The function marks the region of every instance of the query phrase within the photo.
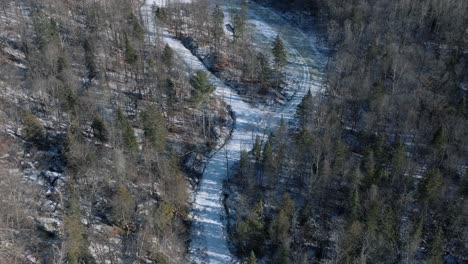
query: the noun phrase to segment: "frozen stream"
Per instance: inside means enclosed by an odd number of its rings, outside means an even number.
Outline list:
[[[163,40],[174,49],[177,55],[193,73],[200,70],[208,72],[210,80],[216,87],[215,95],[221,98],[231,106],[236,118],[235,126],[232,136],[225,146],[216,152],[207,164],[198,190],[195,194],[191,216],[193,220],[189,250],[190,262],[199,263],[239,263],[229,249],[226,232],[225,212],[222,201],[223,197],[222,193],[223,183],[229,172],[230,166],[239,160],[241,150],[251,149],[255,136],[274,129],[278,124],[282,115],[286,121],[293,118],[297,105],[308,90],[319,91],[320,71],[325,61],[316,48],[315,39],[305,35],[293,25],[272,10],[249,2],[249,21],[255,37],[255,45],[264,52],[269,52],[276,34],[280,34],[288,50],[288,65],[286,69],[288,78],[288,91],[290,91],[290,99],[286,105],[274,108],[262,109],[254,107],[243,101],[241,97],[216,77],[207,71],[203,64],[177,40],[168,34],[163,34]],[[218,1],[227,15],[239,8],[238,4],[230,1]],[[142,8],[143,12],[150,12],[152,4],[162,2],[157,0],[148,0]]]

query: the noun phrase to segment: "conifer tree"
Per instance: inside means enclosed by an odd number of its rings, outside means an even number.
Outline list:
[[[72,192],[69,208],[67,208],[67,213],[64,217],[65,246],[67,253],[69,263],[74,264],[81,263],[81,259],[85,254],[86,246],[85,244],[86,240],[84,236],[84,230],[81,221],[81,212],[79,202],[79,198],[76,193]]]
[[[274,58],[275,65],[277,72],[281,71],[286,64],[287,62],[287,56],[285,48],[283,43],[279,35],[277,35],[273,44],[273,48],[272,51]]]
[[[143,125],[144,135],[148,143],[153,147],[160,153],[164,152],[166,145],[167,130],[165,126],[165,120],[161,113],[153,106],[151,106],[145,111],[141,112],[141,117]]]
[[[257,135],[255,139],[255,141],[253,149],[253,153],[257,162],[259,162],[261,160],[262,144],[260,137],[260,136]]]
[[[212,34],[214,40],[215,46],[215,51],[219,51],[220,46],[224,35],[224,14],[219,5],[216,5],[215,9],[213,12],[212,17],[213,21]]]
[[[234,39],[237,41],[242,41],[245,39],[246,25],[248,8],[247,1],[243,0],[241,4],[241,10],[239,14],[235,14],[233,19],[234,33]]]
[[[249,257],[249,262],[247,263],[252,264],[256,264],[257,262],[255,254],[253,250],[252,249]]]
[[[103,143],[108,141],[108,132],[105,124],[101,117],[98,115],[96,115],[92,122],[91,127],[92,128],[94,137],[96,138]]]
[[[215,89],[215,88],[211,83],[208,78],[208,76],[206,72],[202,71],[198,71],[192,78],[191,80],[191,84],[194,89],[195,93],[193,97],[195,102],[199,103],[205,100],[209,94],[210,95]]]
[[[118,116],[118,121],[119,121],[122,133],[122,139],[125,147],[128,151],[133,152],[137,151],[138,149],[138,145],[134,130],[131,124],[124,115],[120,109],[119,109],[117,114]]]
[[[136,63],[138,59],[138,56],[136,51],[130,41],[126,33],[124,34],[125,46],[125,60],[128,64],[132,65]]]
[[[173,51],[171,47],[166,43],[166,44],[163,51],[162,58],[163,63],[165,64],[168,69],[171,69],[173,65],[174,52]]]

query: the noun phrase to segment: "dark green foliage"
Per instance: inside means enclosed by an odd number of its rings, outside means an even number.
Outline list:
[[[138,145],[134,130],[131,123],[129,121],[124,115],[121,110],[118,110],[118,111],[117,115],[121,130],[123,143],[124,143],[124,147],[130,152],[136,152],[138,149]]]
[[[165,120],[162,114],[153,106],[141,113],[141,117],[143,125],[144,134],[146,139],[150,144],[153,147],[160,153],[164,153],[166,145],[167,130],[165,126]]]
[[[107,142],[108,138],[108,131],[104,122],[100,116],[98,115],[96,115],[91,125],[91,129],[92,127],[94,137],[101,141],[102,143]]]
[[[137,52],[130,41],[127,35],[127,34],[124,35],[125,47],[125,60],[127,64],[134,65],[138,60],[138,56]]]
[[[282,203],[278,212],[276,216],[272,219],[271,234],[272,240],[279,246],[283,248],[287,248],[289,246],[290,236],[292,225],[292,221],[295,210],[295,206],[294,202],[288,194],[285,194],[282,198]]]
[[[246,0],[243,0],[241,4],[241,11],[239,14],[235,14],[233,19],[234,33],[234,37],[236,41],[240,41],[244,40],[246,31],[246,25],[248,8]]]
[[[26,140],[32,142],[36,144],[42,144],[46,137],[46,131],[43,125],[33,114],[29,113],[25,113],[23,117],[23,135]]]
[[[212,15],[213,23],[212,31],[212,35],[214,39],[215,45],[217,51],[224,35],[224,14],[222,10],[220,9],[219,5],[216,5],[215,10],[214,10]]]
[[[98,70],[95,59],[94,50],[94,46],[91,41],[90,39],[85,39],[83,43],[83,47],[85,52],[85,64],[87,71],[87,75],[89,79],[94,79],[98,74]]]
[[[162,58],[163,63],[165,64],[168,69],[171,69],[173,65],[174,53],[171,47],[167,44],[166,44],[163,51]]]
[[[276,70],[279,71],[286,65],[287,61],[287,56],[285,48],[283,43],[279,35],[277,35],[273,44],[272,53],[273,53]]]
[[[138,39],[139,41],[143,41],[144,39],[145,32],[142,26],[135,15],[132,12],[129,16],[128,21],[132,28],[132,32],[134,37]]]
[[[253,250],[252,250],[249,257],[249,261],[248,264],[256,264],[257,262],[255,254]]]
[[[264,168],[265,171],[268,172],[274,170],[273,149],[272,151],[271,139],[268,139],[265,144],[263,150],[263,154],[262,161]]]
[[[43,12],[39,11],[33,11],[33,23],[36,35],[36,42],[39,48],[44,51],[48,44],[53,42],[58,43],[59,39],[58,30],[56,22],[52,19],[47,17]]]
[[[438,228],[438,229],[434,235],[434,237],[431,244],[428,261],[429,264],[437,264],[442,263],[443,256],[444,252],[443,250],[444,240],[444,236],[442,228]]]
[[[79,205],[79,198],[77,194],[72,194],[69,208],[67,208],[67,212],[64,218],[65,244],[65,248],[67,253],[67,258],[70,264],[76,264],[81,263],[81,260],[85,257],[86,253],[86,242],[84,230],[83,226],[81,222],[81,211]]]
[[[261,86],[263,92],[267,92],[270,84],[272,75],[272,71],[270,68],[269,64],[268,59],[264,53],[259,52],[256,58],[258,66],[257,65],[258,69],[256,79],[260,82]]]
[[[243,219],[238,219],[236,227],[236,236],[237,242],[240,246],[242,252],[241,253],[245,255],[252,251],[259,252],[263,252],[263,243],[265,239],[265,229],[264,210],[261,199],[249,214]]]
[[[334,170],[336,174],[341,175],[343,174],[345,158],[345,146],[340,140],[336,145],[335,155]]]
[[[296,116],[298,118],[300,126],[303,128],[310,124],[312,120],[313,112],[313,99],[312,94],[310,89],[309,89],[307,94],[303,98],[301,102],[297,107]]]
[[[261,157],[262,151],[262,143],[260,137],[261,136],[256,136],[254,146],[252,151],[256,161],[258,162],[261,161],[262,155]]]
[[[191,84],[194,89],[194,91],[193,100],[197,103],[203,102],[215,89],[215,87],[213,86],[208,78],[208,74],[206,72],[202,71],[198,71],[191,79]]]
[[[421,184],[420,189],[420,197],[422,201],[426,201],[432,204],[438,200],[440,196],[442,189],[444,185],[444,180],[440,171],[436,169],[433,169],[426,175],[424,180]]]

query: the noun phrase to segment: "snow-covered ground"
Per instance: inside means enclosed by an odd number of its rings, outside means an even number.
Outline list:
[[[231,138],[227,144],[215,152],[207,164],[198,190],[195,194],[191,216],[193,220],[189,250],[190,261],[197,263],[235,263],[239,262],[229,250],[226,232],[226,217],[222,201],[223,184],[230,170],[230,166],[239,160],[241,150],[250,150],[256,135],[267,134],[278,125],[282,116],[286,120],[293,119],[297,105],[308,90],[319,91],[320,73],[324,60],[314,46],[315,42],[273,11],[250,3],[249,8],[249,22],[252,26],[255,43],[259,49],[265,52],[271,50],[271,44],[278,33],[282,36],[289,53],[287,71],[290,99],[286,105],[271,109],[259,109],[245,102],[242,98],[215,76],[208,72],[204,65],[188,50],[177,40],[168,34],[163,34],[162,38],[176,53],[192,73],[202,70],[207,72],[211,81],[216,87],[215,95],[221,98],[230,105],[235,115],[236,121],[234,130]],[[219,3],[227,13],[227,17],[232,17],[230,12],[239,8],[236,4],[230,1],[219,1]],[[149,12],[153,4],[161,4],[161,0],[148,0],[143,8],[144,12]]]

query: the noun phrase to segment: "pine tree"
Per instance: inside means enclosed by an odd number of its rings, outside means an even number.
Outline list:
[[[174,53],[171,47],[166,43],[166,44],[163,51],[162,58],[162,62],[166,65],[168,69],[171,69],[173,65],[173,61]]]
[[[208,78],[208,76],[206,72],[202,71],[198,71],[192,78],[191,80],[191,84],[194,89],[195,93],[193,97],[195,102],[199,103],[205,100],[207,96],[211,94],[215,89],[215,88],[211,83]]]
[[[262,147],[262,143],[260,138],[261,137],[257,135],[255,141],[253,149],[253,153],[257,162],[259,162],[261,159]]]
[[[145,111],[141,112],[141,117],[143,125],[144,135],[148,143],[156,150],[160,153],[162,153],[165,151],[167,134],[167,130],[165,126],[165,120],[161,113],[153,106],[151,106]]]
[[[83,48],[85,52],[85,65],[88,72],[87,75],[90,80],[95,78],[98,74],[98,69],[95,61],[94,48],[94,47],[89,39],[85,39],[83,44]]]
[[[271,143],[271,139],[268,139],[265,144],[263,150],[263,161],[262,159],[263,165],[265,170],[268,171],[272,169],[271,166],[273,166],[273,156]]]
[[[424,200],[422,201],[427,201],[432,204],[438,200],[437,198],[440,196],[441,190],[444,184],[444,181],[441,173],[438,169],[434,169],[429,172],[426,176],[420,188],[420,197]]]
[[[313,113],[313,99],[312,94],[310,89],[309,89],[307,94],[303,98],[301,102],[297,107],[296,114],[297,119],[298,117],[300,127],[303,128],[307,125],[308,125]]]
[[[246,25],[248,8],[247,1],[243,0],[241,4],[241,11],[239,14],[235,14],[233,19],[234,33],[234,37],[236,41],[243,41],[245,37]]]
[[[92,128],[94,137],[96,138],[103,143],[108,141],[108,132],[105,124],[101,117],[98,115],[96,115],[93,120],[91,127]]]
[[[428,261],[429,264],[438,264],[444,262],[442,261],[443,255],[443,244],[444,246],[443,236],[444,236],[442,228],[439,227],[435,235],[431,244]]]
[[[255,254],[253,250],[252,249],[249,257],[249,262],[247,263],[252,264],[256,264],[257,262]]]
[[[258,70],[256,78],[260,83],[262,91],[262,92],[266,93],[268,90],[269,85],[271,82],[271,75],[272,70],[271,70],[269,65],[268,58],[261,52],[259,52],[256,57],[258,65]]]
[[[215,47],[216,51],[218,51],[224,35],[224,14],[219,5],[216,5],[215,10],[214,10],[212,15],[213,23],[212,34],[214,39]]]
[[[334,172],[338,175],[343,175],[344,171],[345,153],[345,148],[344,144],[340,141],[338,141],[336,146],[335,157],[334,168]]]
[[[85,241],[84,230],[81,221],[81,212],[79,202],[79,198],[76,193],[72,193],[70,201],[70,205],[67,209],[67,213],[64,217],[65,246],[69,263],[74,264],[82,263],[79,261],[85,254]]]
[[[273,48],[272,51],[276,68],[277,71],[281,71],[284,66],[286,65],[287,61],[287,56],[286,51],[284,47],[284,45],[279,35],[277,35],[273,44]]]
[[[132,65],[136,63],[138,59],[138,56],[136,51],[132,45],[127,35],[128,34],[124,34],[125,46],[125,59],[126,63]]]
[[[118,121],[119,121],[122,133],[122,137],[124,145],[127,150],[131,152],[134,152],[138,150],[138,145],[134,130],[131,124],[124,115],[120,109],[119,109],[117,114],[118,116]]]

